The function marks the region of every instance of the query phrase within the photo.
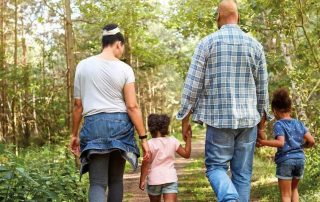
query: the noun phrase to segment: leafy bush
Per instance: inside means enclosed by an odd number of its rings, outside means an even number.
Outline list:
[[[11,151],[13,147],[0,145],[0,201],[86,201],[87,185],[87,178],[83,178],[81,182],[79,180],[79,172],[75,165],[75,161],[66,148],[46,146],[38,149],[31,149],[20,151],[21,155],[17,156]]]

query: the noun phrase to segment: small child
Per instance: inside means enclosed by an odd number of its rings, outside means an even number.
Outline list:
[[[258,140],[262,146],[278,147],[275,157],[275,162],[277,166],[276,173],[280,190],[282,202],[299,201],[298,187],[299,179],[302,178],[304,171],[305,157],[303,148],[309,148],[313,146],[315,142],[313,137],[303,123],[298,120],[291,118],[291,100],[288,91],[284,89],[279,89],[274,92],[272,102],[272,110],[277,121],[274,123],[273,130],[274,140]]]
[[[148,118],[148,127],[150,132],[152,136],[152,139],[148,140],[149,147],[151,152],[151,156],[150,160],[142,162],[141,170],[140,183],[139,188],[144,191],[145,187],[145,183],[147,176],[147,191],[151,202],[161,202],[161,197],[163,194],[164,202],[172,202],[177,201],[178,185],[178,180],[176,170],[174,166],[175,154],[176,153],[185,158],[189,158],[191,151],[191,128],[189,125],[186,141],[185,147],[182,147],[177,139],[173,137],[167,136],[170,122],[170,118],[166,115],[151,114]]]

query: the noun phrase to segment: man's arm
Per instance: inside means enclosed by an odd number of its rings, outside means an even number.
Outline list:
[[[182,130],[184,136],[186,136],[186,132],[189,124],[189,118],[192,113],[194,107],[203,89],[204,84],[205,72],[207,57],[208,51],[206,47],[204,42],[202,40],[196,49],[191,62],[185,82],[182,95],[181,102],[181,107],[177,115],[177,119],[182,121]]]
[[[269,116],[269,103],[268,82],[268,76],[266,60],[265,55],[263,49],[261,49],[260,55],[258,63],[256,76],[255,81],[256,85],[257,105],[257,109],[261,117],[260,123],[258,125],[258,139],[266,139],[265,130],[266,125],[266,121],[270,121],[272,118],[270,114]]]
[[[70,148],[72,152],[73,153],[77,156],[79,156],[80,152],[79,143],[79,139],[78,132],[81,120],[82,120],[82,116],[83,108],[81,99],[75,99],[74,102],[73,119],[72,134],[70,144]]]
[[[268,83],[268,76],[266,60],[263,50],[261,50],[261,54],[258,63],[256,79],[256,82],[255,80],[256,86],[257,102],[258,112],[259,112],[261,117],[263,117],[265,114],[267,120],[269,119],[268,115],[269,109],[268,111],[269,106],[269,102]]]
[[[259,124],[258,125],[258,129],[257,127],[258,131],[258,139],[265,140],[266,138],[265,132],[266,124],[266,114],[264,111],[264,113]]]

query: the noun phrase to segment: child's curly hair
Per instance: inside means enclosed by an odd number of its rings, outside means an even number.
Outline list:
[[[285,113],[286,112],[290,112],[292,107],[292,102],[290,97],[289,94],[288,90],[284,89],[285,88],[280,88],[273,93],[273,97],[271,105],[273,110],[274,110]]]
[[[148,117],[148,127],[150,132],[153,138],[157,136],[157,132],[160,132],[161,136],[163,137],[169,134],[169,130],[170,118],[165,114],[150,114]]]

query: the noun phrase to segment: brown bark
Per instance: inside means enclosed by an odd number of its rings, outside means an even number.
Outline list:
[[[5,35],[4,31],[5,23],[4,25],[5,17],[4,15],[5,11],[5,0],[0,0],[0,51],[0,70],[1,74],[0,85],[1,90],[0,109],[0,118],[1,128],[0,141],[6,137],[8,130],[7,108],[7,85],[5,77],[7,72],[6,68],[5,53]]]
[[[72,25],[71,14],[72,13],[70,4],[70,0],[65,0],[65,16],[64,20],[65,26],[65,42],[66,54],[67,70],[66,74],[67,94],[67,103],[68,101],[67,108],[67,117],[66,117],[68,129],[70,132],[71,128],[71,121],[72,106],[73,78],[75,65],[74,52],[74,38]]]
[[[29,119],[30,115],[29,98],[29,72],[27,62],[27,49],[26,42],[25,38],[22,38],[22,56],[23,54],[22,61],[22,65],[24,69],[24,79],[23,77],[24,83],[24,89],[23,108],[24,108],[23,112],[23,116],[24,134],[24,146],[28,146],[29,145],[30,133],[30,121]]]
[[[297,107],[297,112],[298,116],[302,118],[302,120],[307,120],[307,117],[305,109],[303,107],[303,103],[301,99],[301,96],[297,93],[296,88],[297,90],[297,83],[293,80],[291,78],[291,85],[293,101]],[[290,53],[290,45],[287,44],[283,42],[285,37],[281,36],[282,40],[281,45],[282,52],[284,57],[288,74],[290,77],[290,72],[294,71],[294,67],[293,67],[291,58]]]
[[[305,37],[307,41],[309,47],[311,51],[314,61],[317,65],[318,70],[320,67],[320,60],[319,62],[318,55],[319,55],[316,48],[316,45],[311,42],[309,34],[308,34],[306,29],[304,17],[305,15],[303,8],[303,4],[301,0],[299,0],[300,17],[301,23],[301,27],[303,31]],[[307,101],[309,101],[320,85],[320,79],[315,85],[311,91],[308,96]]]
[[[13,79],[13,89],[14,89],[11,105],[11,114],[12,118],[11,125],[12,129],[13,141],[15,143],[16,147],[16,154],[18,150],[18,138],[16,132],[16,106],[17,96],[16,94],[17,90],[16,81],[17,80]],[[17,53],[18,49],[18,36],[17,38],[18,32],[17,28],[18,14],[18,7],[17,0],[15,0],[14,3],[15,3],[14,18],[14,65],[13,69],[14,67],[13,73],[15,77],[16,75],[18,63]]]

